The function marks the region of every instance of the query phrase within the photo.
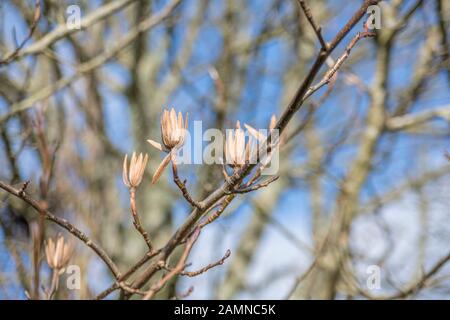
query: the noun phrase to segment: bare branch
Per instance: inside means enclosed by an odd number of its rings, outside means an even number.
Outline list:
[[[23,187],[21,190],[17,190],[11,186],[7,184],[0,180],[0,188],[13,195],[19,198],[28,204],[32,207],[39,213],[44,214],[46,219],[54,222],[60,226],[65,229],[70,233],[83,242],[95,252],[105,263],[117,279],[121,276],[119,269],[108,255],[99,245],[92,241],[89,237],[66,220],[58,217],[54,215],[50,212],[41,207],[38,201],[34,200],[24,192]]]
[[[346,48],[343,54],[327,72],[321,80],[317,84],[310,87],[303,97],[303,101],[305,100],[318,90],[331,81],[333,77],[342,66],[349,56],[352,49],[357,43],[361,39],[369,37],[374,37],[375,33],[371,32],[363,31],[365,32],[360,32],[354,37]]]
[[[446,120],[450,122],[450,104],[445,106],[439,107],[433,109],[427,110],[422,111],[414,114],[409,114],[401,116],[394,117],[387,120],[386,125],[387,129],[391,131],[396,131],[408,129],[412,127],[420,125],[435,118],[441,118]]]
[[[16,59],[21,53],[21,51],[25,45],[31,38],[36,28],[41,17],[41,2],[40,0],[36,0],[35,3],[35,8],[33,20],[31,26],[29,27],[29,31],[27,36],[25,38],[15,50],[2,59],[0,59],[0,67],[10,63]]]
[[[118,0],[116,1],[109,2],[85,16],[80,22],[80,29],[71,28],[65,23],[60,25],[40,39],[25,49],[20,52],[17,56],[19,59],[28,55],[36,54],[41,52],[57,41],[77,32],[84,30],[98,22],[103,20],[137,0]]]
[[[151,287],[146,293],[143,299],[148,300],[152,299],[155,294],[162,289],[165,284],[172,278],[182,272],[186,266],[186,261],[194,244],[198,238],[200,234],[200,228],[197,228],[196,230],[187,242],[184,251],[175,268],[168,273],[159,281],[155,284],[151,286]]]
[[[247,193],[258,190],[258,189],[266,187],[273,182],[277,180],[278,180],[279,176],[274,176],[259,184],[253,185],[249,187],[240,189],[234,189],[231,191],[225,193],[229,195],[232,194],[242,194]]]
[[[178,172],[174,157],[172,157],[172,163],[173,179],[175,183],[181,191],[183,196],[189,204],[195,208],[199,208],[197,209],[202,210],[204,209],[201,203],[196,201],[190,196],[189,192],[186,187],[186,180],[183,181],[183,182],[179,179]]]
[[[63,78],[39,90],[27,98],[11,105],[10,110],[5,114],[0,117],[0,124],[1,124],[16,114],[30,108],[38,102],[49,97],[57,92],[71,84],[76,80],[95,69],[100,67],[118,54],[126,48],[141,34],[154,27],[165,20],[178,5],[181,0],[173,0],[168,4],[159,12],[142,21],[139,25],[127,33],[123,38],[118,40],[113,46],[97,56],[79,65],[76,70],[75,74]]]
[[[322,50],[326,51],[328,50],[328,46],[322,35],[320,26],[318,26],[314,19],[310,8],[305,0],[297,0],[301,7],[307,19],[314,31],[322,47]]]
[[[196,271],[183,271],[179,274],[181,275],[191,277],[195,277],[201,274],[206,272],[211,269],[215,267],[223,264],[228,257],[230,257],[231,253],[232,252],[228,249],[225,254],[221,259],[202,268]],[[170,268],[167,270],[171,270]]]
[[[139,216],[136,206],[135,196],[136,192],[136,190],[133,186],[131,189],[130,187],[130,198],[131,208],[133,220],[133,224],[136,229],[142,236],[148,247],[150,252],[154,251],[153,250],[153,245],[149,235],[147,231],[142,227]]]

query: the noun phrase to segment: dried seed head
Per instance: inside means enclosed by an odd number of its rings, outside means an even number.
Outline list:
[[[283,134],[279,137],[277,136],[273,137],[274,133],[272,131],[274,130],[277,122],[277,119],[275,115],[272,115],[272,116],[269,123],[269,132],[272,132],[272,143],[273,145],[280,144],[280,146],[284,144],[285,140],[284,134]],[[260,142],[264,142],[267,138],[267,136],[262,133],[251,126],[247,124],[245,124],[246,129],[248,130],[250,134]]]
[[[60,233],[55,240],[49,238],[45,245],[45,252],[48,265],[53,269],[60,270],[64,268],[67,264],[73,252],[73,248],[71,244],[65,241],[64,237]]]
[[[162,142],[163,146],[159,143],[151,139],[147,140],[151,145],[158,149],[162,151],[169,151],[176,147],[179,147],[183,145],[186,134],[186,131],[188,127],[188,113],[186,113],[185,120],[183,124],[183,117],[181,112],[178,112],[178,116],[173,108],[169,111],[165,109],[161,118],[161,132]]]
[[[184,143],[186,134],[188,127],[188,113],[186,113],[185,119],[183,125],[183,117],[181,112],[178,112],[178,116],[173,108],[169,111],[165,109],[161,118],[161,132],[162,144],[159,143],[151,139],[147,140],[151,145],[161,151],[170,152],[175,149],[181,147]],[[171,158],[171,154],[168,154],[160,164],[154,174],[152,181],[153,184],[157,182],[159,178],[162,174],[164,169],[170,162]]]
[[[234,168],[243,166],[249,160],[250,156],[250,143],[245,144],[245,134],[240,125],[240,121],[236,121],[236,129],[228,132],[226,137],[225,150],[225,156],[227,164]]]
[[[269,126],[269,130],[273,130],[275,128],[277,121],[277,119],[275,115],[272,115],[271,119],[270,120]]]
[[[129,171],[128,166],[127,155],[125,155],[123,166],[123,181],[126,186],[130,188],[137,188],[141,182],[148,160],[148,156],[146,153],[145,157],[141,152],[138,157],[134,151],[130,162]]]

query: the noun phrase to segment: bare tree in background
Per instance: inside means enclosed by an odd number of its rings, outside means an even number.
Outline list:
[[[150,298],[185,298],[192,294],[202,298],[387,299],[450,297],[449,161],[450,85],[448,33],[450,2],[442,0],[345,1],[138,0],[81,1],[9,1],[1,1],[0,82],[0,298],[59,299]],[[244,154],[230,153],[232,165],[186,165],[177,163],[176,153],[185,142],[185,129],[194,132],[192,121],[202,121],[203,129],[238,129],[225,143],[228,149],[244,150]],[[245,128],[270,128],[268,137],[258,138],[262,149],[280,153],[278,173],[262,177],[263,160],[253,163],[240,134]],[[78,291],[64,286],[70,264],[82,270]],[[373,12],[380,9],[381,28],[372,29]]]

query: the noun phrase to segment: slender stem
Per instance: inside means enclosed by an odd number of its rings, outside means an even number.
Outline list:
[[[130,187],[130,203],[133,220],[133,224],[136,229],[142,236],[148,247],[150,252],[153,251],[153,245],[149,235],[142,226],[140,220],[137,210],[136,203],[136,188],[132,187],[131,189]]]
[[[179,274],[183,271],[186,266],[186,261],[194,244],[198,238],[200,234],[200,228],[197,228],[193,235],[189,239],[184,250],[182,255],[177,264],[175,268],[168,273],[159,281],[155,284],[151,286],[149,290],[146,293],[143,299],[145,300],[149,300],[153,298],[155,294],[161,290],[167,282],[175,276]]]
[[[115,283],[108,288],[106,289],[95,297],[94,300],[101,300],[108,296],[111,293],[116,290],[120,287],[119,283],[124,281],[126,280],[147,262],[153,258],[155,256],[160,253],[161,250],[155,250],[157,251],[149,252],[143,257],[134,265],[126,272],[120,277],[119,277]]]
[[[171,153],[171,158],[173,175],[173,179],[175,183],[181,191],[183,195],[183,196],[190,205],[201,210],[203,209],[202,205],[191,197],[186,187],[186,179],[182,182],[179,177],[178,174],[176,162],[175,155],[176,150],[172,150]]]
[[[207,217],[204,221],[199,224],[199,227],[202,228],[211,223],[221,216],[221,215],[231,202],[234,199],[235,195],[230,195],[226,197],[225,197],[220,206],[219,209],[212,214]]]
[[[298,0],[299,3],[307,19],[314,31],[321,45],[323,50],[328,50],[328,46],[322,35],[321,31],[321,27],[317,25],[313,16],[310,8],[306,2],[306,1],[302,0]]]
[[[56,292],[58,290],[59,284],[59,274],[60,270],[56,269],[52,269],[52,278],[50,288],[47,294],[47,300],[51,300],[53,296]]]
[[[213,263],[211,263],[204,267],[196,271],[182,271],[180,274],[184,276],[193,277],[195,277],[203,273],[204,273],[213,268],[220,265],[223,265],[226,259],[231,256],[231,251],[228,249],[223,257],[219,260]]]

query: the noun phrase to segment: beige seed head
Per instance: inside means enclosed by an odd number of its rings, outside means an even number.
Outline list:
[[[249,160],[250,156],[250,144],[245,142],[245,134],[240,125],[240,121],[237,121],[235,130],[228,132],[227,137],[226,135],[225,152],[226,162],[232,167],[241,167]]]
[[[277,119],[275,115],[273,114],[271,117],[269,125],[269,130],[273,130],[275,128],[277,121]]]
[[[161,132],[162,144],[150,139],[147,140],[151,145],[161,151],[170,152],[176,148],[181,147],[184,143],[188,126],[188,114],[187,112],[183,123],[183,116],[181,112],[178,112],[178,117],[173,107],[169,112],[167,109],[165,109],[161,118]],[[162,161],[156,170],[152,179],[152,184],[156,183],[166,167],[170,163],[171,159],[171,154],[169,153]]]
[[[125,155],[123,166],[123,181],[126,186],[130,188],[134,188],[138,187],[142,180],[148,160],[148,156],[146,153],[145,157],[141,152],[137,157],[135,152],[133,152],[130,163],[129,168],[128,167],[127,155]]]
[[[71,244],[65,241],[64,237],[60,233],[55,240],[49,238],[45,245],[45,249],[46,259],[49,266],[53,269],[61,270],[66,266],[73,252],[73,249]]]
[[[176,147],[179,147],[183,145],[186,134],[188,127],[188,113],[186,113],[185,120],[183,124],[183,116],[181,112],[178,112],[178,117],[173,107],[169,112],[167,109],[165,109],[161,118],[161,131],[162,145],[159,143],[151,139],[147,140],[151,145],[158,149],[162,151],[169,151]]]

